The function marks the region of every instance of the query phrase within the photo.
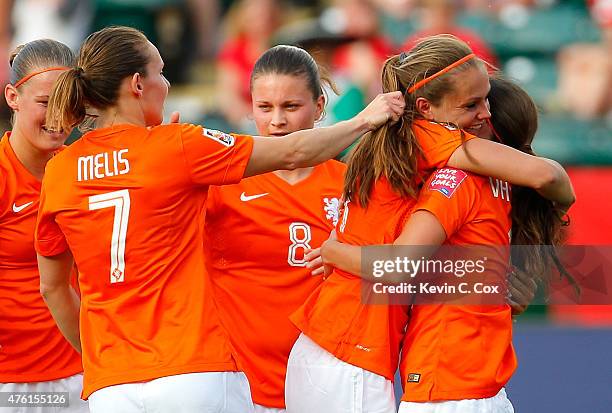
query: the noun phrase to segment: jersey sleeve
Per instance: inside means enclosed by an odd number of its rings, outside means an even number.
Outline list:
[[[414,211],[422,210],[427,211],[433,214],[444,228],[447,238],[449,238],[460,229],[462,225],[469,221],[472,213],[477,210],[477,205],[479,198],[479,191],[476,185],[466,172],[452,168],[442,168],[433,173],[428,181],[421,191],[418,198]]]
[[[43,178],[42,188],[40,198],[39,208],[35,231],[35,248],[38,253],[43,256],[53,256],[62,253],[68,249],[68,245],[65,237],[58,225],[55,219],[56,213],[51,206],[52,202],[51,197],[52,191],[49,191],[47,180]],[[45,177],[47,177],[51,174],[46,173]]]
[[[208,192],[206,204],[206,210],[207,215],[214,215],[222,206],[222,198],[221,200],[223,188],[215,185],[208,186]]]
[[[0,164],[0,193],[5,196],[0,197],[0,217],[6,211],[7,211],[9,207],[8,203],[9,203],[8,197],[4,194],[8,193],[7,185],[6,172]]]
[[[414,127],[414,131],[418,142],[423,152],[424,158],[420,160],[419,170],[431,170],[445,167],[452,154],[464,143],[475,138],[475,136],[449,125],[444,125],[426,121],[416,121]]]
[[[182,125],[181,134],[182,147],[184,156],[192,181],[199,185],[222,185],[236,183],[242,179],[253,149],[254,139],[249,135],[231,135],[222,132],[193,125]]]

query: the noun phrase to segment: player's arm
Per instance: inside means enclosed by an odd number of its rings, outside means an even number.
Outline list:
[[[305,256],[313,275],[323,274],[325,266],[337,268],[367,280],[393,284],[407,281],[407,274],[387,274],[384,279],[374,277],[371,271],[362,272],[362,247],[346,244],[331,238],[324,242],[320,249],[314,250]],[[446,233],[442,225],[432,213],[424,210],[419,210],[413,214],[404,226],[401,233],[391,246],[405,246],[401,251],[403,257],[416,261],[420,259],[430,257],[446,239]],[[389,248],[376,257],[377,260],[395,260],[398,249]]]
[[[79,333],[79,314],[80,300],[77,294],[71,285],[71,276],[73,268],[73,258],[69,249],[64,252],[51,257],[47,257],[37,254],[40,274],[40,291],[59,329],[72,346],[80,353],[81,347]]]
[[[575,194],[569,177],[563,167],[555,161],[527,154],[505,145],[483,139],[475,138],[464,143],[453,153],[448,162],[448,166],[469,171],[480,175],[498,178],[515,185],[533,188],[542,196],[556,203],[563,209],[567,210],[575,201]]]
[[[314,129],[301,130],[287,135],[281,138],[269,138],[255,137],[253,151],[245,171],[244,178],[250,176],[281,169],[289,170],[316,165],[334,157],[365,133],[378,128],[390,120],[397,121],[403,112],[405,105],[401,92],[391,92],[384,94],[378,95],[365,109],[352,119],[338,123],[332,126]]]

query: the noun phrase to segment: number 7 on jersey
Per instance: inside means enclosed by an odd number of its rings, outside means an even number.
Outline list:
[[[114,213],[110,252],[111,263],[110,268],[110,283],[120,283],[124,281],[125,265],[125,246],[128,224],[130,209],[130,198],[128,189],[126,189],[116,191],[92,196],[89,197],[89,210],[95,210],[114,207]]]

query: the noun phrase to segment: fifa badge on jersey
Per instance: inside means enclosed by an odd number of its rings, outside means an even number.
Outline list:
[[[203,136],[207,137],[214,140],[219,143],[227,147],[232,147],[235,143],[235,137],[226,133],[216,130],[209,129],[203,128]]]
[[[420,382],[421,374],[417,373],[409,373],[407,379],[407,383],[418,383]]]
[[[323,197],[323,211],[325,214],[325,218],[330,221],[333,225],[335,227],[339,219],[339,213],[340,205],[339,198],[333,197]]]
[[[433,191],[438,191],[448,198],[451,198],[452,196],[467,176],[466,172],[457,169],[449,168],[442,168],[435,172],[434,176],[428,188]]]

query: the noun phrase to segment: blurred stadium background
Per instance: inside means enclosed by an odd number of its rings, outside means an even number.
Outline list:
[[[540,127],[534,148],[539,154],[556,159],[568,167],[579,199],[572,211],[567,243],[582,245],[612,245],[612,0],[257,0],[1,0],[0,5],[0,82],[7,83],[8,54],[16,44],[47,36],[64,42],[76,50],[86,35],[106,25],[119,24],[140,28],[158,47],[166,63],[165,73],[172,85],[165,112],[180,110],[183,121],[204,124],[208,127],[237,132],[254,132],[254,125],[249,119],[249,74],[257,57],[268,47],[280,43],[300,45],[310,51],[337,83],[342,94],[331,95],[324,124],[352,117],[380,90],[379,70],[385,57],[409,47],[419,36],[441,32],[452,33],[470,43],[476,53],[522,84],[536,101],[541,111]],[[509,386],[509,395],[519,412],[612,412],[612,306],[535,306],[517,320],[515,338],[520,367]],[[1,98],[0,131],[10,128],[8,107]]]

